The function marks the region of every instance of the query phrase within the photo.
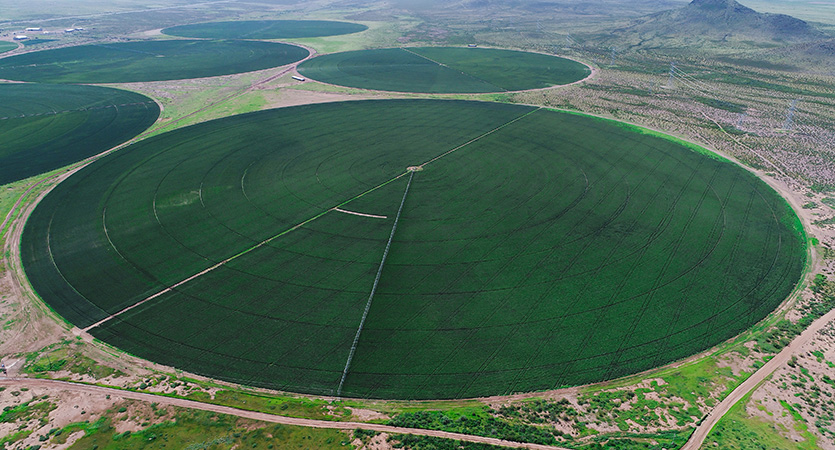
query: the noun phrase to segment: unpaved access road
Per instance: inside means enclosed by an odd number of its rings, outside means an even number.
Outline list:
[[[508,441],[494,438],[440,431],[400,427],[360,422],[342,422],[297,418],[287,417],[198,402],[189,400],[91,385],[80,384],[55,380],[22,378],[8,379],[0,378],[0,386],[11,388],[41,388],[92,394],[109,395],[126,399],[157,403],[158,404],[206,411],[266,422],[305,427],[350,430],[359,428],[393,434],[407,434],[427,436],[508,447],[536,450],[572,450],[561,447]]]
[[[680,450],[697,450],[701,447],[709,433],[719,420],[739,401],[747,394],[753,390],[779,367],[788,362],[792,355],[812,339],[819,330],[835,319],[835,311],[834,309],[812,323],[809,327],[780,352],[776,355],[735,389],[711,411],[705,419],[695,430],[688,441]]]

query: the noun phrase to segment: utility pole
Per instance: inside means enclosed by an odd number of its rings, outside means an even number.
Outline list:
[[[793,126],[793,118],[796,111],[796,107],[799,99],[794,99],[791,103],[787,112],[785,121],[783,127],[784,130],[789,131]]]
[[[747,112],[742,112],[738,117],[735,127],[738,129],[740,128],[743,122],[747,115]]]
[[[668,88],[672,89],[675,87],[674,82],[675,73],[674,75],[675,68],[675,62],[671,62],[668,80]]]

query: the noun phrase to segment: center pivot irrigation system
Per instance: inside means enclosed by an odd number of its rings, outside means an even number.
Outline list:
[[[377,398],[462,398],[546,389],[616,378],[692,355],[731,337],[762,319],[786,298],[799,279],[805,263],[805,237],[797,217],[779,195],[752,174],[697,147],[622,123],[520,105],[440,100],[387,100],[322,104],[263,111],[203,123],[147,139],[93,163],[57,186],[32,213],[22,236],[23,267],[39,295],[68,320],[102,340],[141,357],[211,377],[294,392]]]

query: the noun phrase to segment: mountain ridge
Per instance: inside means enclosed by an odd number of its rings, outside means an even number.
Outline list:
[[[655,13],[636,19],[626,26],[612,31],[621,38],[630,36],[640,38],[639,46],[652,40],[651,45],[658,45],[657,39],[682,39],[681,44],[690,45],[701,42],[734,42],[757,46],[779,46],[825,39],[829,37],[802,20],[783,14],[760,13],[734,0],[694,0],[682,8]]]

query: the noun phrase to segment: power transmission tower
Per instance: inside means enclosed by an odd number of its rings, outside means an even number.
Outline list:
[[[610,66],[614,64],[614,60],[616,55],[616,50],[613,46],[610,50],[611,50],[610,58],[610,62],[609,64]]]
[[[799,99],[794,99],[791,103],[787,112],[785,121],[783,127],[784,130],[789,131],[793,126],[793,121],[794,115],[796,111],[796,107]]]
[[[747,112],[742,112],[738,117],[735,127],[738,129],[740,128],[743,122],[747,115]]]
[[[671,89],[675,87],[674,83],[675,73],[675,62],[671,62],[670,67],[669,75],[668,79],[668,83],[667,87]]]

